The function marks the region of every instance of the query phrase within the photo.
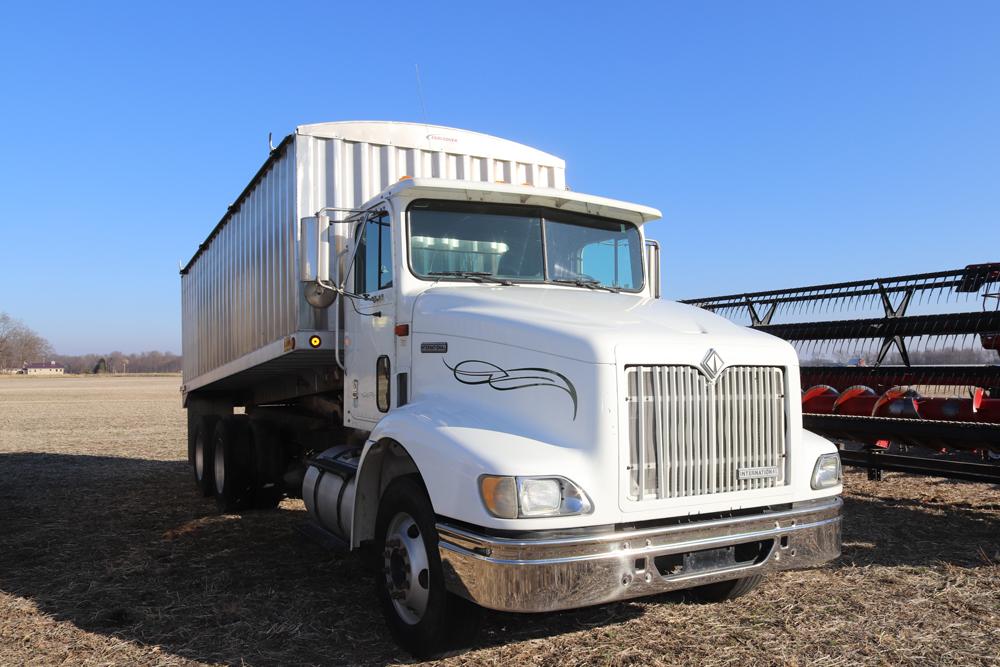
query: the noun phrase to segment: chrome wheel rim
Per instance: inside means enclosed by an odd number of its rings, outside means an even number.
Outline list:
[[[383,557],[384,566],[383,572],[388,593],[397,614],[406,623],[412,625],[419,623],[426,611],[429,598],[429,561],[422,533],[414,519],[408,513],[400,512],[390,521],[386,535]]]
[[[195,445],[194,460],[196,478],[200,483],[204,478],[204,471],[205,467],[204,456],[204,439],[203,435],[199,434],[196,437]]]
[[[224,492],[225,474],[225,457],[224,448],[221,442],[217,442],[214,454],[214,475],[216,491],[220,494]]]

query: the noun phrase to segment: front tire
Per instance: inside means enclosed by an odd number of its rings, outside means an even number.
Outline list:
[[[711,603],[724,601],[738,598],[754,590],[763,580],[763,574],[710,584],[693,588],[688,591],[690,595],[698,601]]]
[[[390,632],[398,644],[417,658],[431,657],[473,637],[477,628],[481,608],[446,591],[435,526],[435,516],[425,489],[414,475],[393,480],[382,496],[377,516],[374,557],[380,566],[376,578],[376,592]]]

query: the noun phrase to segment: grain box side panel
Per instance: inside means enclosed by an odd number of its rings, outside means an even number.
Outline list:
[[[296,168],[295,145],[292,140],[283,143],[229,210],[182,273],[182,321],[183,375],[185,384],[259,349],[294,332],[296,328],[298,297],[296,245],[297,239]]]

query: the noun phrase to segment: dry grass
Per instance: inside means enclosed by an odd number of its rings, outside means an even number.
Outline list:
[[[408,661],[389,640],[371,594],[372,583],[354,557],[332,555],[297,537],[293,527],[304,517],[301,502],[286,501],[277,512],[218,516],[211,501],[195,497],[184,460],[184,421],[174,376],[140,378],[0,378],[0,664],[275,664],[382,664]],[[844,556],[826,569],[775,576],[750,597],[721,605],[692,605],[675,595],[538,617],[488,613],[476,645],[441,662],[454,665],[525,664],[535,665],[812,664],[1000,664],[1000,488],[891,474],[880,484],[852,472],[847,479]]]

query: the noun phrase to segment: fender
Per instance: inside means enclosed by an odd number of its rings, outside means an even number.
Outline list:
[[[423,480],[435,512],[441,516],[479,526],[501,529],[526,529],[525,520],[498,519],[487,513],[479,496],[478,479],[482,474],[521,475],[559,475],[571,479],[585,490],[595,503],[595,512],[589,515],[530,519],[530,529],[545,529],[616,522],[619,517],[614,497],[617,490],[617,477],[601,476],[602,460],[593,458],[593,451],[557,445],[512,432],[510,424],[484,414],[481,404],[465,406],[451,402],[423,400],[395,409],[381,420],[370,434],[361,457],[358,474],[359,498],[354,510],[352,545],[357,545],[367,538],[366,524],[373,521],[370,505],[374,499],[361,488],[377,472],[372,449],[386,441],[397,443],[413,463]],[[612,458],[610,465],[614,467],[617,455],[616,447],[606,447]],[[387,480],[380,480],[375,495],[379,495]],[[604,486],[611,494],[610,498],[603,497]]]
[[[826,438],[808,430],[802,429],[801,434],[802,447],[805,452],[811,454],[814,458],[826,453],[832,453],[838,451],[836,445],[831,441]]]
[[[837,446],[829,440],[808,430],[801,429],[800,444],[797,457],[793,454],[791,475],[793,479],[803,486],[803,491],[808,492],[811,498],[819,498],[829,496],[841,495],[844,487],[840,485],[819,491],[811,489],[810,482],[817,457],[823,454],[839,452]]]
[[[358,475],[359,492],[354,511],[352,546],[359,546],[372,532],[378,497],[389,480],[378,480],[380,464],[374,461],[373,448],[384,442],[395,442],[413,465],[406,472],[416,471],[421,475],[435,512],[441,516],[476,526],[504,530],[543,530],[620,523],[624,518],[618,507],[618,477],[608,477],[607,471],[618,468],[617,447],[601,447],[589,450],[553,444],[511,431],[512,424],[501,416],[484,411],[482,404],[466,405],[450,396],[447,400],[427,398],[393,410],[380,421],[370,435],[361,458]],[[478,480],[482,474],[519,475],[561,475],[583,487],[594,503],[594,512],[588,515],[524,519],[499,519],[487,513],[479,495]],[[796,495],[811,499],[842,494],[842,485],[817,492],[808,487],[817,456],[838,451],[832,442],[809,431],[801,430],[795,447],[791,452],[791,474],[796,483]],[[374,483],[369,494],[362,487],[366,481]]]

